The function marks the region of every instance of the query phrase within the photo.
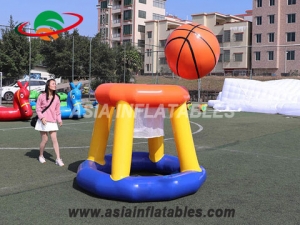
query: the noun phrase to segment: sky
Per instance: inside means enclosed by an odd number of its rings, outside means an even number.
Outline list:
[[[46,10],[51,10],[56,12],[63,16],[65,27],[71,25],[78,20],[74,17],[62,14],[68,12],[76,13],[82,15],[84,19],[82,23],[77,27],[81,35],[94,37],[97,32],[97,11],[96,6],[98,2],[97,0],[26,0],[0,0],[0,25],[8,25],[9,18],[12,16],[13,20],[18,23],[27,22],[33,23],[37,15]],[[178,0],[166,0],[166,13],[174,15],[182,19],[186,19],[191,20],[191,14],[218,12],[224,14],[229,14],[233,15],[245,13],[246,10],[252,9],[252,0]]]

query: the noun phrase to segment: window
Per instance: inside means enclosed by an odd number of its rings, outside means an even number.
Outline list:
[[[153,0],[153,6],[156,7],[165,9],[165,0]]]
[[[138,32],[145,33],[145,26],[141,25],[138,25]]]
[[[152,38],[152,31],[148,31],[147,34],[148,38]]]
[[[256,25],[261,25],[262,23],[262,16],[258,16],[257,18],[256,16]]]
[[[100,4],[100,8],[103,9],[107,8],[107,1],[102,1]]]
[[[288,5],[295,5],[296,4],[296,0],[288,0]]]
[[[260,61],[260,54],[261,56],[260,52],[255,52],[255,59],[256,61]]]
[[[243,33],[235,33],[235,41],[243,41]]]
[[[146,4],[146,0],[139,0],[139,4],[140,3]]]
[[[269,2],[270,6],[274,6],[275,4],[275,0],[270,0],[270,4]]]
[[[145,47],[145,40],[138,40],[138,47]]]
[[[166,40],[160,40],[159,43],[160,48],[161,47],[165,47],[166,41],[168,40],[164,39]]]
[[[242,62],[243,56],[242,58],[243,54],[244,53],[235,53],[234,56],[234,61],[237,62]]]
[[[287,51],[287,58],[285,59],[290,60],[295,60],[295,51],[291,50],[293,51]]]
[[[257,7],[262,7],[262,0],[257,0]]]
[[[123,28],[123,35],[128,35],[132,34],[132,25],[131,24],[129,25],[124,25]]]
[[[100,32],[99,32],[102,38],[107,38],[108,36],[108,28],[100,28]]]
[[[223,54],[220,54],[218,62],[222,62],[223,60]]]
[[[132,5],[132,0],[124,0],[124,6],[127,6]]]
[[[218,42],[221,43],[223,42],[223,35],[216,35]]]
[[[230,30],[224,30],[224,42],[230,42],[230,38],[231,32]]]
[[[163,15],[158,14],[154,13],[153,14],[153,20],[164,20],[165,18],[165,16]]]
[[[30,86],[38,86],[45,85],[45,82],[35,81],[30,81]]]
[[[274,51],[268,51],[268,60],[274,60]]]
[[[152,71],[152,64],[146,64],[146,71]]]
[[[269,42],[274,42],[275,40],[274,41],[275,37],[275,34],[273,33],[268,33],[268,38]]]
[[[100,24],[108,24],[108,14],[103,14],[100,18]]]
[[[124,14],[123,17],[124,21],[129,20],[133,19],[132,18],[132,10],[126,10],[125,12],[124,10]]]
[[[224,50],[224,62],[230,62],[230,50]]]
[[[125,39],[127,40],[123,40],[123,44],[126,45],[131,45],[132,41],[131,39]]]
[[[146,51],[147,57],[151,57],[152,55],[152,49],[146,49]]]
[[[146,20],[146,11],[138,10],[138,17],[141,18],[145,18]]]
[[[159,59],[159,63],[160,65],[164,65],[168,63],[167,62],[166,57],[160,57]]]
[[[287,42],[294,42],[295,40],[295,32],[288,32],[287,35]]]
[[[275,22],[275,15],[268,15],[269,19],[269,24],[274,24]]]
[[[261,34],[256,34],[256,43],[261,43]]]
[[[296,14],[287,14],[287,23],[295,23],[296,21]]]

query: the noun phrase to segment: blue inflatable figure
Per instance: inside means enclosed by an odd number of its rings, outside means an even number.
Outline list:
[[[96,108],[98,104],[98,101],[96,99],[92,104],[94,108]]]
[[[82,94],[80,89],[82,84],[80,83],[79,82],[76,86],[75,84],[71,82],[70,84],[71,90],[68,94],[67,99],[67,104],[66,106],[62,106],[60,107],[61,111],[61,115],[62,119],[77,119],[82,118],[85,114],[86,112],[82,105],[81,100]]]

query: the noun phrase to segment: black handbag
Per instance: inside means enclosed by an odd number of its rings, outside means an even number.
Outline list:
[[[38,119],[38,116],[37,115],[31,119],[30,124],[32,127],[35,127]],[[51,101],[47,107],[43,110],[42,109],[42,113],[43,113],[49,108],[53,101],[55,97],[54,95]]]
[[[31,119],[30,124],[32,127],[35,127],[38,119],[38,116],[37,115]]]

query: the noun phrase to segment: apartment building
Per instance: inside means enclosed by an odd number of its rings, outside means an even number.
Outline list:
[[[144,75],[155,74],[171,74],[172,72],[168,66],[164,52],[164,48],[169,34],[173,32],[176,28],[182,25],[192,21],[185,21],[180,19],[175,16],[171,15],[167,15],[164,19],[160,20],[150,20],[145,22],[146,29],[145,46],[144,69]]]
[[[228,74],[244,75],[249,72],[251,64],[250,58],[251,55],[249,46],[251,46],[251,29],[252,11],[248,10],[245,14],[241,14],[237,16],[230,15],[226,15],[219,13],[204,13],[192,15],[192,21],[188,21],[180,19],[172,15],[166,15],[165,4],[166,0],[98,0],[98,30],[103,39],[112,46],[118,45],[129,42],[139,47],[140,51],[144,53],[144,74],[172,74],[169,68],[164,53],[164,48],[168,35],[179,26],[185,23],[192,22],[202,24],[210,28],[218,38],[221,48],[221,55],[218,63],[211,74]]]
[[[253,0],[253,32],[252,37],[253,41],[252,46],[253,46],[252,53],[252,66],[254,74],[265,75],[283,75],[292,74],[299,75],[300,63],[300,32],[299,28],[300,12],[300,0]]]
[[[245,75],[249,73],[251,64],[250,54],[251,38],[251,33],[252,25],[250,21],[251,19],[251,10],[245,12],[247,13],[239,16],[226,15],[219,13],[204,13],[196,14],[192,15],[192,21],[196,23],[204,25],[211,29],[216,36],[219,42],[221,48],[219,61],[214,69],[210,74],[216,74],[237,75]]]
[[[164,19],[165,15],[165,4],[166,0],[98,0],[98,31],[101,35],[104,40],[108,42],[112,46],[119,45],[128,42],[141,47],[145,46],[145,21],[150,20],[157,20]]]
[[[192,21],[182,20],[174,16],[169,15],[163,20],[158,20],[146,21],[146,32],[145,45],[146,50],[144,68],[144,73],[147,74],[151,73],[168,74],[172,74],[167,64],[164,52],[164,48],[167,38],[172,31],[182,24],[193,22],[204,25],[211,29],[216,36],[220,44],[221,49],[221,53],[219,61],[211,74],[246,75],[250,70],[251,63],[250,59],[251,53],[250,54],[251,38],[251,22],[243,18],[251,19],[251,10],[240,16],[224,15],[220,13],[204,13],[192,15]]]

